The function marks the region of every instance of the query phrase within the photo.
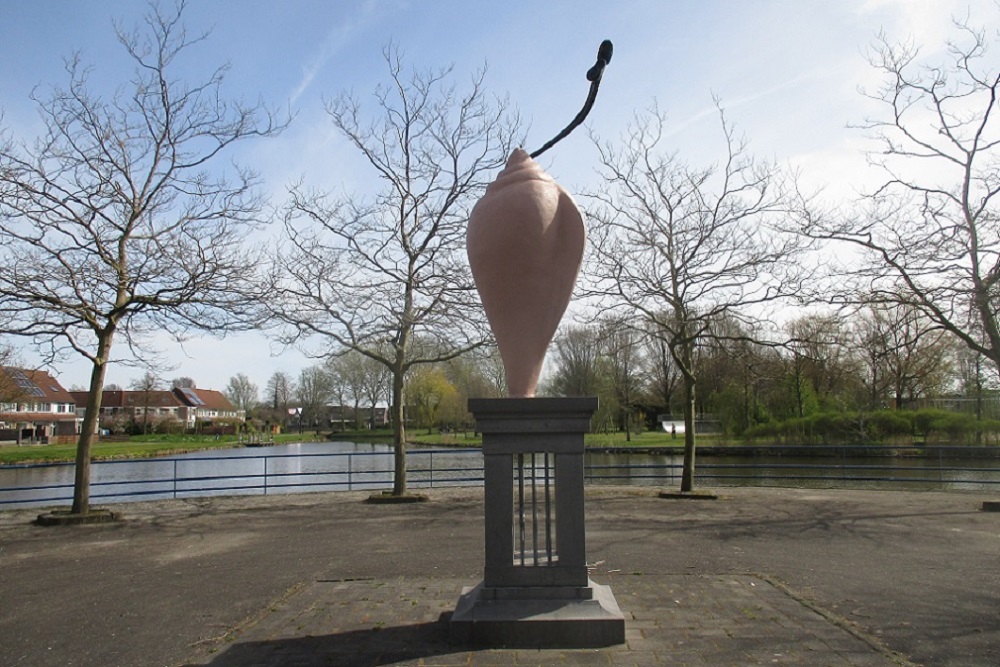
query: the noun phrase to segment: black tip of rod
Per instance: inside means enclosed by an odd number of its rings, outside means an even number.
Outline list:
[[[609,64],[613,54],[613,43],[609,40],[604,40],[599,47],[596,64],[587,72],[587,80],[592,82],[600,78],[603,73],[603,69]]]
[[[550,148],[567,135],[585,119],[593,105],[604,70],[612,58],[613,50],[613,43],[609,40],[604,40],[599,47],[596,64],[587,71],[587,80],[591,82],[589,94],[583,108],[568,126],[554,138],[529,156],[536,158]]]

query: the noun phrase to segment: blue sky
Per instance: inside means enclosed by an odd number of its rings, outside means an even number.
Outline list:
[[[353,191],[371,182],[348,147],[333,133],[322,102],[348,89],[365,98],[386,75],[381,49],[391,41],[403,51],[407,64],[422,69],[453,65],[459,83],[485,64],[490,92],[509,96],[528,124],[528,150],[543,144],[574,116],[587,93],[586,73],[603,38],[614,41],[615,53],[587,126],[596,134],[611,139],[624,129],[636,110],[655,102],[668,112],[672,142],[688,162],[702,164],[717,160],[720,138],[711,96],[719,96],[728,116],[749,139],[754,153],[799,168],[808,187],[826,187],[829,198],[840,199],[865,186],[864,137],[847,127],[871,110],[856,89],[876,82],[862,54],[881,29],[893,39],[914,38],[928,58],[941,50],[953,16],[971,15],[974,21],[997,26],[1000,11],[991,0],[638,0],[608,1],[346,0],[191,0],[185,15],[189,33],[211,32],[180,72],[198,79],[219,63],[231,63],[226,86],[229,95],[293,110],[297,117],[282,136],[244,147],[234,158],[258,170],[277,204],[289,183],[302,177],[317,187]],[[138,1],[0,0],[0,101],[4,127],[16,137],[31,139],[40,127],[30,95],[34,87],[65,83],[64,58],[75,50],[92,66],[91,81],[96,90],[111,91],[129,72],[112,30],[113,19],[133,28],[147,6]],[[200,387],[222,389],[233,374],[243,372],[262,387],[274,369],[296,374],[312,362],[293,350],[281,354],[260,335],[241,335],[224,341],[196,337],[181,349],[165,340],[161,346],[177,367],[165,377],[192,376]],[[541,159],[544,167],[572,191],[583,191],[595,181],[595,151],[581,129]],[[63,385],[86,384],[87,367],[80,362],[57,366]],[[124,367],[110,370],[108,381],[126,385],[142,371]]]

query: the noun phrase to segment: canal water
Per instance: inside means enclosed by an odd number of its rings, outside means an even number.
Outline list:
[[[392,448],[388,445],[333,442],[213,450],[151,459],[96,462],[92,467],[91,496],[95,503],[210,495],[291,493],[326,490],[373,490],[391,488],[393,464]],[[695,482],[702,487],[737,486],[788,486],[810,488],[843,488],[1000,491],[1000,461],[975,459],[866,458],[862,459],[699,456]],[[585,463],[588,483],[674,487],[679,487],[682,457],[677,455],[587,453]],[[72,497],[73,464],[0,467],[0,508],[62,504]],[[408,453],[408,482],[413,489],[482,484],[482,456],[478,450],[410,449]]]

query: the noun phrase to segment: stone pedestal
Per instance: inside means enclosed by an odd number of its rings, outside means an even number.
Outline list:
[[[584,434],[589,430],[590,418],[597,407],[597,398],[510,398],[502,399],[472,399],[468,402],[482,436],[485,467],[485,564],[483,581],[477,586],[464,589],[451,620],[451,638],[457,642],[493,646],[554,647],[597,647],[624,643],[624,618],[609,587],[590,582],[586,566],[584,518]]]

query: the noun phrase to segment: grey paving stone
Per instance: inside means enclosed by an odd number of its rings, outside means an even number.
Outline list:
[[[28,524],[37,512],[0,512],[0,665],[50,667],[225,665],[574,665],[575,652],[473,651],[448,645],[439,618],[453,608],[461,588],[482,578],[482,497],[477,489],[434,490],[432,502],[404,508],[363,505],[364,494],[339,493],[165,501],[116,506],[128,519],[122,524],[52,530]],[[600,487],[587,489],[587,551],[597,582],[610,585],[628,620],[625,645],[580,658],[616,665],[741,665],[983,667],[1000,663],[1000,513],[981,512],[982,494],[732,488],[711,504],[676,503],[644,490]]]
[[[822,665],[832,667],[886,667],[899,665],[887,652],[824,617],[783,589],[754,576],[659,575],[638,577],[618,575],[604,579],[628,604],[627,642],[622,646],[593,650],[474,650],[450,645],[441,612],[450,608],[465,581],[457,579],[400,578],[386,582],[315,582],[270,610],[239,635],[197,664],[225,667],[248,665],[436,665],[660,665],[665,658],[672,665]],[[673,601],[679,596],[685,600],[683,606]]]

